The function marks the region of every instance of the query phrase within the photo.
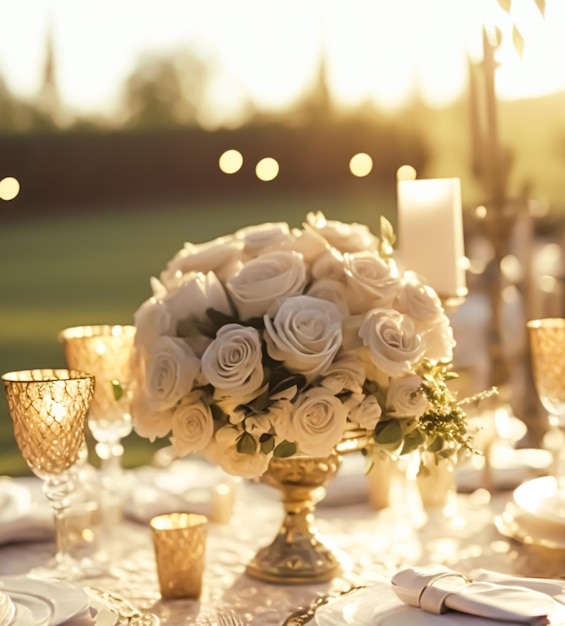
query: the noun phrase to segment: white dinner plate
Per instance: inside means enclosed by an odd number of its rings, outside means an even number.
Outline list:
[[[399,599],[392,589],[390,583],[375,583],[370,586],[344,595],[318,608],[315,615],[315,622],[317,626],[501,626],[501,622],[472,616],[460,613],[450,612],[440,615],[428,613],[418,608],[408,606]]]
[[[16,609],[22,614],[22,624],[24,624],[23,615],[27,612],[31,612],[35,619],[34,626],[56,626],[69,619],[89,606],[89,598],[84,590],[69,583],[58,581],[47,581],[24,576],[2,576],[0,580],[0,590],[9,595],[16,605]]]

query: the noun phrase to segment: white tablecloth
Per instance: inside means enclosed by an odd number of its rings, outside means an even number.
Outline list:
[[[282,519],[282,507],[277,497],[261,485],[242,484],[237,496],[234,513],[229,524],[211,523],[209,529],[203,591],[200,601],[181,600],[164,602],[160,600],[151,538],[148,525],[126,521],[114,530],[117,541],[113,550],[114,560],[110,575],[84,580],[84,584],[110,589],[131,600],[138,608],[151,610],[159,616],[163,625],[205,624],[207,617],[213,621],[218,609],[232,608],[254,625],[280,625],[291,612],[330,591],[379,580],[388,580],[399,568],[411,564],[442,563],[469,574],[475,568],[486,568],[506,573],[534,576],[558,576],[563,574],[563,563],[551,563],[504,538],[497,532],[493,523],[494,515],[502,510],[510,494],[496,496],[485,502],[485,494],[459,496],[454,511],[448,516],[441,510],[424,510],[406,499],[378,512],[363,503],[341,507],[319,506],[316,515],[318,529],[327,536],[347,562],[342,574],[329,583],[302,585],[279,585],[260,582],[245,574],[245,565],[259,548],[273,540]],[[25,574],[31,567],[43,564],[54,554],[54,544],[49,541],[6,545],[0,548],[0,574]]]

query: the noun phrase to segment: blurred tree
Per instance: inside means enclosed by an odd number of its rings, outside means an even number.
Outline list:
[[[124,101],[127,119],[125,128],[186,126],[197,124],[198,115],[204,104],[209,77],[208,65],[190,50],[177,52],[168,58],[150,57],[143,59],[126,83]]]

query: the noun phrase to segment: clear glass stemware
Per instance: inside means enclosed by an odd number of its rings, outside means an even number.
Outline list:
[[[95,376],[96,386],[93,400],[88,413],[88,426],[96,442],[95,451],[101,462],[101,475],[103,490],[103,505],[107,517],[113,509],[117,519],[121,516],[121,494],[123,479],[122,459],[124,450],[121,441],[132,432],[132,420],[130,412],[130,395],[128,387],[131,379],[131,357],[136,328],[131,325],[90,325],[67,328],[60,332],[59,339],[64,345],[66,360],[69,367],[87,371]]]
[[[53,561],[45,568],[38,568],[32,571],[33,575],[52,578],[71,579],[80,577],[82,573],[79,564],[70,554],[68,547],[69,534],[66,527],[66,513],[69,509],[75,484],[72,470],[79,456],[85,433],[87,412],[94,393],[94,377],[81,371],[62,369],[36,369],[10,372],[2,376],[16,441],[22,455],[33,473],[43,480],[43,490],[53,509],[55,522],[57,552]]]
[[[565,434],[565,318],[544,318],[529,321],[527,325],[529,333],[532,364],[535,385],[542,405],[548,413],[549,430],[544,439],[546,445],[554,455],[554,468],[553,473],[561,493],[565,495],[565,474],[563,470]]]

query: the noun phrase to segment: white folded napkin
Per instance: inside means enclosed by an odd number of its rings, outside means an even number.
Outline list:
[[[41,492],[41,484],[39,480],[26,478],[16,479],[5,477],[0,477],[0,545],[11,543],[31,541],[42,541],[52,539],[54,535],[53,513],[49,504]]]
[[[407,604],[437,615],[450,611],[454,611],[483,618],[536,626],[550,624],[549,617],[556,612],[557,606],[553,598],[548,594],[524,585],[519,578],[492,580],[475,580],[442,566],[433,565],[426,567],[404,569],[392,577],[392,588],[398,597]]]
[[[7,626],[13,623],[16,611],[15,605],[11,599],[7,594],[0,591],[0,626]]]

